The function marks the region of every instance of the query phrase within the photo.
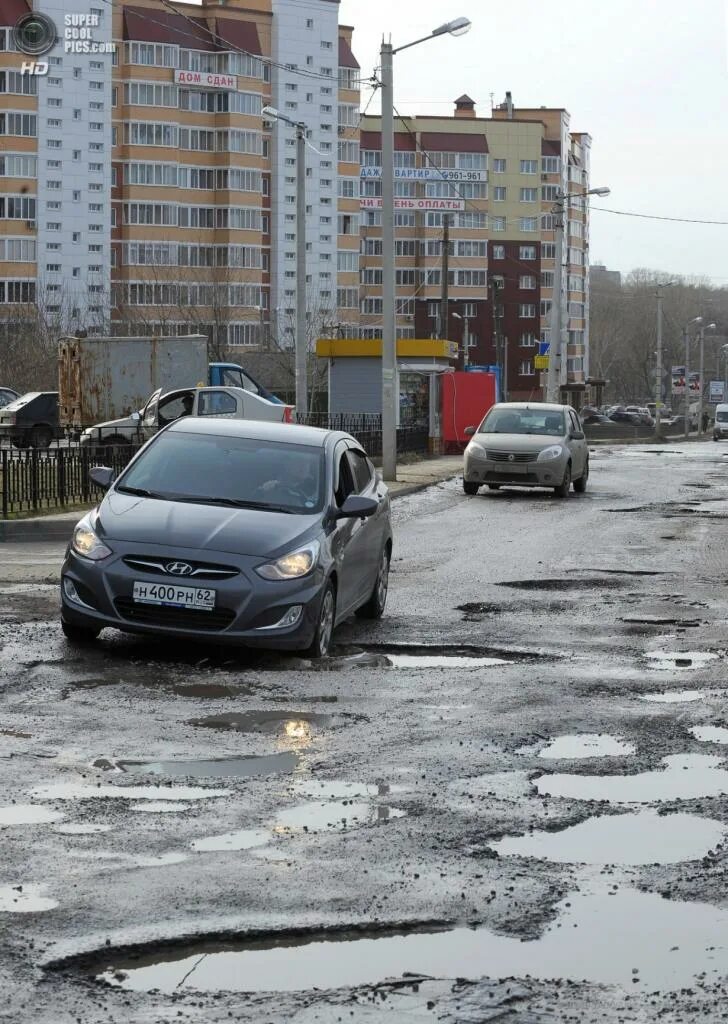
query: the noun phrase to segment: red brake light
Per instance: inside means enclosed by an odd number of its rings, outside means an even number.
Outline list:
[[[294,407],[290,406],[285,406],[284,409],[283,422],[288,423],[293,423],[293,415]]]

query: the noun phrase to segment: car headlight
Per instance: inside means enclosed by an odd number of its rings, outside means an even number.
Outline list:
[[[471,441],[466,448],[466,453],[472,455],[479,457],[486,457],[487,453],[485,448],[475,441]]]
[[[74,530],[71,546],[75,553],[90,560],[100,561],[113,553],[99,538],[91,526],[88,517],[84,517]]]
[[[537,462],[543,462],[555,460],[561,456],[564,450],[561,445],[552,445],[542,450],[538,455]]]
[[[319,544],[316,540],[305,546],[287,554],[276,560],[256,567],[256,572],[265,579],[272,580],[288,580],[300,578],[311,572],[317,561],[319,553]]]

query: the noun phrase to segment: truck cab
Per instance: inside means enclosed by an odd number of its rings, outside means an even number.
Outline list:
[[[281,399],[276,396],[255,381],[253,377],[236,364],[218,362],[209,364],[209,371],[208,382],[210,386],[222,387],[226,386],[240,388],[276,404],[284,404]]]

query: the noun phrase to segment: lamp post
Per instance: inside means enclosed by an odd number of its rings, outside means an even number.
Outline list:
[[[307,355],[306,279],[306,203],[305,184],[306,178],[305,151],[306,125],[302,122],[293,121],[273,107],[264,106],[262,110],[263,117],[283,122],[295,128],[297,144],[296,151],[297,192],[296,211],[296,324],[295,347],[295,402],[297,414],[305,416],[308,412]]]
[[[704,341],[705,331],[715,329],[717,325],[713,323],[706,325],[701,324],[699,335],[700,339],[699,356],[699,388],[698,429],[698,436],[702,438],[704,432],[703,427],[703,413],[704,383],[703,379],[704,375]]]
[[[597,188],[568,193],[559,193],[551,212],[555,217],[555,268],[552,295],[551,320],[551,335],[546,390],[546,402],[557,402],[556,358],[559,358],[559,377],[561,373],[562,351],[562,289],[564,234],[564,214],[566,201],[571,198],[581,198],[592,195],[605,196],[610,194],[609,187],[597,187]]]
[[[663,299],[662,288],[674,286],[677,282],[669,281],[664,284],[658,285],[656,294],[657,300],[657,341],[656,364],[655,397],[655,435],[656,439],[661,439],[661,413],[663,393],[664,392],[662,375],[663,371],[662,361],[663,349],[662,329],[663,325],[663,312],[662,305]]]
[[[721,346],[721,353],[724,359],[723,376],[724,391],[723,396],[723,400],[725,401],[728,390],[728,344]]]
[[[689,348],[690,342],[689,327],[694,324],[702,324],[703,318],[699,316],[689,320],[683,329],[683,336],[685,353],[684,380],[684,437],[687,441],[689,435],[690,398],[689,387]]]
[[[469,360],[469,319],[467,315],[462,315],[456,312],[453,312],[452,317],[463,322],[462,337],[463,369],[467,368]]]
[[[397,452],[396,447],[397,402],[395,284],[394,239],[394,126],[393,55],[427,40],[446,34],[457,36],[465,33],[472,27],[468,18],[460,17],[444,24],[433,30],[430,35],[396,48],[389,42],[382,41],[380,54],[381,72],[382,184],[382,246],[383,250],[382,271],[383,278],[382,295],[383,318],[382,333],[382,473],[385,481],[396,481]]]

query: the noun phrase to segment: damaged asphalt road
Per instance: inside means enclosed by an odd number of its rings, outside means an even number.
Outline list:
[[[353,620],[337,631],[335,656],[318,665],[294,656],[158,643],[108,632],[90,649],[70,649],[57,626],[57,589],[46,581],[61,547],[24,554],[17,545],[0,546],[0,1020],[38,1024],[278,1022],[360,1022],[441,1021],[449,1024],[728,1020],[728,856],[727,547],[720,509],[728,497],[728,469],[720,445],[691,444],[658,458],[646,447],[593,451],[589,492],[562,502],[545,493],[504,491],[467,498],[456,480],[394,502],[395,547],[388,612],[380,624]]]

